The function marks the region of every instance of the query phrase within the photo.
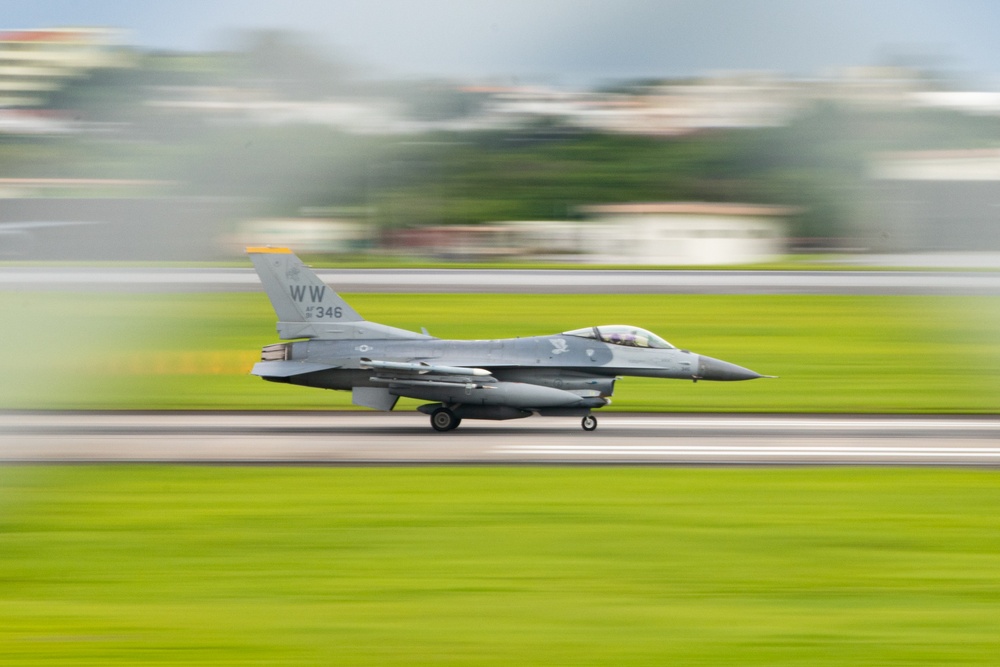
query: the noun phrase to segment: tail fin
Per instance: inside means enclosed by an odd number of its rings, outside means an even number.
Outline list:
[[[425,337],[414,333],[368,322],[334,291],[330,288],[288,248],[248,247],[247,252],[278,317],[278,334],[282,339],[303,338],[336,339],[362,337],[382,338]]]

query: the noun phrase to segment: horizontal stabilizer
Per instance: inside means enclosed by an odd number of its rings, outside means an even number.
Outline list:
[[[352,403],[359,406],[371,408],[384,411],[391,411],[398,401],[399,396],[391,394],[387,388],[373,387],[359,387],[355,386],[352,392]]]
[[[251,374],[263,377],[289,377],[326,370],[334,369],[338,367],[333,365],[286,360],[280,360],[276,361],[265,361],[256,363],[251,371]]]

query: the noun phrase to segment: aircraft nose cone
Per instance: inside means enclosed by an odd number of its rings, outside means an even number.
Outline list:
[[[700,356],[699,369],[698,375],[700,379],[716,381],[737,381],[755,379],[765,377],[749,369],[724,361],[705,356]]]

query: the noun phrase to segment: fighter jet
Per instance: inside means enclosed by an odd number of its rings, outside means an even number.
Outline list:
[[[723,381],[749,380],[766,376],[730,363],[677,348],[650,331],[629,325],[590,326],[552,335],[486,340],[448,340],[367,321],[287,248],[251,247],[246,249],[278,317],[277,328],[279,339],[293,341],[267,345],[250,373],[269,381],[327,389],[351,391],[354,405],[390,412],[402,396],[431,402],[417,408],[429,416],[432,428],[443,433],[457,428],[463,419],[504,420],[524,418],[532,415],[580,417],[584,431],[596,430],[597,420],[591,411],[608,405],[617,379],[626,376]]]

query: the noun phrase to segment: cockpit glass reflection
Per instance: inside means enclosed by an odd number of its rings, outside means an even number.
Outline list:
[[[629,325],[606,325],[597,327],[591,327],[565,332],[564,335],[568,335],[599,340],[611,344],[633,347],[664,349],[674,349],[671,344],[655,334],[647,330]]]

